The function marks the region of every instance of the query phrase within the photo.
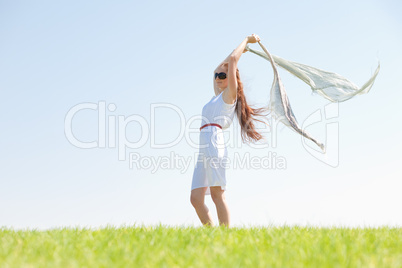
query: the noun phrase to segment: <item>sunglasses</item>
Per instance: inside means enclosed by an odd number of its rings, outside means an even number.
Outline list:
[[[220,73],[215,73],[215,80],[218,76],[219,78],[219,79],[223,80],[226,79],[227,76],[226,73],[222,72]]]

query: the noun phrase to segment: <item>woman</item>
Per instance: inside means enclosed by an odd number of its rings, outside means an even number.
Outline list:
[[[224,138],[222,130],[228,128],[233,120],[235,111],[241,127],[242,141],[257,141],[263,138],[256,130],[252,121],[255,120],[266,123],[253,117],[258,116],[262,116],[261,112],[266,111],[266,108],[253,109],[247,104],[243,89],[243,85],[241,81],[237,64],[242,54],[247,51],[245,48],[248,43],[255,43],[261,41],[258,35],[252,34],[244,39],[241,43],[217,68],[214,72],[214,84],[215,96],[203,107],[202,114],[202,122],[200,130],[200,150],[196,166],[194,170],[191,189],[191,203],[194,207],[203,225],[214,226],[211,216],[207,207],[204,202],[204,196],[210,194],[212,199],[216,206],[217,211],[220,224],[229,227],[230,221],[230,216],[224,193],[226,187],[225,164],[228,163],[227,154],[227,150],[224,143]]]

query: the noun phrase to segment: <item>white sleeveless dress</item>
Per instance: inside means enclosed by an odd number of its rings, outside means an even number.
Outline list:
[[[202,119],[201,126],[211,123],[215,123],[220,125],[222,129],[216,126],[205,126],[200,132],[200,147],[197,161],[193,174],[191,190],[202,187],[208,187],[205,195],[210,195],[210,186],[221,186],[221,190],[226,190],[226,169],[230,162],[227,156],[227,149],[224,143],[224,137],[223,130],[228,129],[233,121],[237,99],[234,104],[228,104],[223,101],[222,95],[223,91],[218,96],[214,96],[202,109]]]

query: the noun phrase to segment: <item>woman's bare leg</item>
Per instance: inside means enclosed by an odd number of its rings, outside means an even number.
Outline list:
[[[218,217],[220,224],[220,225],[224,225],[229,228],[230,222],[230,215],[228,207],[224,193],[224,190],[221,189],[221,186],[212,186],[214,187],[210,187],[211,195],[212,199],[216,206]]]
[[[207,189],[207,187],[203,187],[201,188],[197,188],[192,190],[191,193],[191,198],[190,196],[191,203],[195,209],[199,218],[204,226],[214,226],[214,224],[210,213],[208,207],[204,204],[205,198],[205,193]]]

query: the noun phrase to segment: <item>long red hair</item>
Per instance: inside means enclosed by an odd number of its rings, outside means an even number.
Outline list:
[[[255,142],[262,139],[265,139],[260,133],[256,131],[255,126],[253,121],[258,121],[263,123],[269,126],[267,123],[261,120],[257,119],[257,117],[265,117],[270,113],[269,109],[264,107],[260,108],[253,108],[248,105],[246,99],[243,89],[243,84],[241,80],[238,68],[236,68],[237,90],[237,104],[235,109],[238,120],[241,127],[241,136],[243,142]],[[227,64],[223,64],[227,69]],[[264,112],[268,112],[267,114],[263,114]]]

